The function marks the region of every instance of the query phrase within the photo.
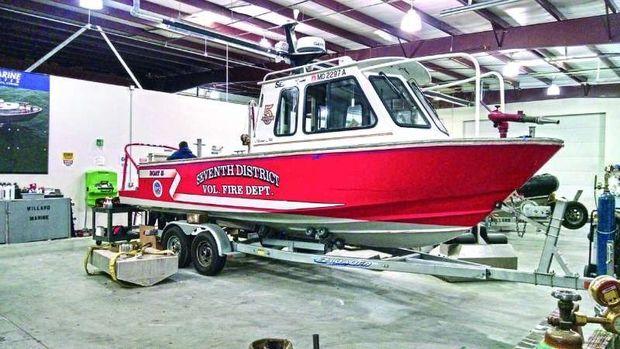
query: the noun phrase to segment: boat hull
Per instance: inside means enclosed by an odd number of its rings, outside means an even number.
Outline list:
[[[139,166],[138,190],[121,192],[121,202],[147,207],[180,211],[207,212],[210,217],[224,222],[265,225],[282,230],[301,233],[307,229],[324,227],[352,244],[373,246],[406,247],[424,246],[443,242],[459,235],[483,219],[516,188],[520,187],[562,147],[562,141],[548,139],[531,140],[451,140],[447,141],[388,144],[364,147],[326,149],[304,152],[265,154],[157,163]]]
[[[10,123],[23,122],[31,120],[41,113],[42,108],[38,107],[34,107],[33,111],[27,111],[25,112],[12,110],[10,111],[0,111],[0,123]]]

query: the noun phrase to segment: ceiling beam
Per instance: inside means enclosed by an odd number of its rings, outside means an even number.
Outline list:
[[[452,35],[457,35],[462,34],[462,31],[441,20],[426,13],[413,5],[413,8],[418,14],[421,18],[423,22],[447,34]],[[396,8],[405,13],[409,11],[412,7],[411,3],[399,0],[395,1],[389,2],[390,5]]]
[[[90,22],[94,25],[99,25],[106,30],[114,31],[130,37],[140,37],[155,41],[165,46],[175,45],[181,48],[199,52],[204,52],[204,45],[185,38],[176,39],[171,45],[169,39],[160,35],[151,33],[138,25],[134,26],[102,18],[93,13],[90,17]],[[45,18],[53,18],[61,21],[73,23],[77,25],[82,25],[88,22],[89,18],[88,14],[79,10],[72,11],[53,6],[43,4],[25,0],[11,0],[10,5],[0,4],[0,7],[5,7],[20,10],[26,10],[31,13],[39,15]],[[259,65],[269,63],[267,58],[229,52],[230,59]],[[208,53],[212,54],[221,58],[226,57],[226,51],[212,45],[208,49]],[[217,62],[222,66],[224,62],[206,56],[205,60]],[[118,39],[116,35],[110,40],[114,41]]]
[[[567,63],[554,62],[549,60],[551,58],[555,58],[555,55],[546,49],[538,49],[534,50],[531,50],[531,52],[548,63],[550,65],[554,67],[574,81],[579,84],[583,84],[588,82],[587,76],[583,76],[577,75],[571,73],[572,70],[576,70],[578,69]]]
[[[57,44],[67,38],[71,33],[75,32],[75,28],[70,26],[64,25],[58,23],[53,26],[48,22],[38,19],[24,20],[26,19],[16,17],[10,18],[4,13],[0,13],[0,29],[7,31],[2,35],[10,37],[13,36],[20,38],[21,42],[26,43],[33,41],[45,40]],[[127,39],[121,40],[116,39],[115,43],[117,48],[121,53],[126,52],[169,64],[184,66],[186,70],[218,67],[198,57],[188,57],[170,50],[160,48]],[[80,35],[79,39],[87,39],[91,42],[95,42],[105,50],[109,50],[99,33],[88,31]],[[71,44],[64,49],[69,49],[76,48],[77,45]],[[46,32],[44,36],[39,35],[42,32]],[[28,37],[28,41],[23,39]]]
[[[613,0],[604,0],[605,6],[610,9],[613,13],[618,13],[620,10],[620,9]]]
[[[77,40],[50,58],[54,59],[62,65],[62,60],[58,57],[66,57],[74,58],[83,65],[88,65],[95,62],[102,63],[112,66],[118,65],[122,69],[118,61],[111,51],[107,54],[92,55],[92,52],[109,50],[104,41],[97,43],[88,42],[82,38],[81,40]],[[117,47],[124,59],[131,68],[135,65],[146,66],[157,75],[188,73],[192,70],[182,67],[172,62],[164,62]],[[21,48],[32,53],[28,56],[37,59],[57,46],[58,41],[48,40],[40,38],[36,39],[32,39],[27,42],[23,41],[23,36],[17,35],[5,34],[0,45],[8,50],[7,52],[12,53],[9,48]],[[139,62],[143,64],[136,64]]]
[[[265,30],[273,32],[280,35],[286,35],[284,29],[273,24],[267,21],[262,20],[252,16],[245,15],[241,13],[235,12],[231,9],[216,4],[208,1],[200,0],[176,0],[178,2],[198,8],[202,10],[211,12],[231,18],[232,22],[230,23],[241,22],[245,22]],[[330,50],[337,52],[345,51],[345,48],[334,43],[326,41],[326,47]],[[143,7],[146,10],[156,5],[147,1]],[[120,0],[124,3],[131,3],[133,0]],[[216,25],[213,29],[217,30],[220,27]]]
[[[375,18],[365,14],[341,3],[335,0],[312,0],[312,2],[329,9],[335,12],[348,17],[364,24],[386,32],[398,38],[408,41],[420,40],[416,36],[405,32],[398,28],[389,25]]]
[[[194,67],[181,62],[163,58],[158,55],[148,51],[143,51],[125,46],[120,45],[116,45],[116,49],[127,62],[130,67],[143,68],[147,71],[151,70],[159,75],[165,75],[196,72],[208,70],[207,68],[197,69]],[[102,38],[90,38],[85,36],[77,39],[55,55],[51,59],[62,53],[67,53],[68,56],[75,56],[82,59],[83,65],[87,66],[90,60],[100,60],[105,61],[111,66],[117,65],[122,68],[119,64],[118,60]],[[37,59],[57,46],[59,37],[50,36],[50,39],[42,38],[32,39],[28,41],[23,41],[23,36],[17,35],[6,36],[6,41],[13,40],[23,44],[25,47],[29,47],[34,51],[42,46],[46,48],[44,52],[40,53]],[[94,56],[92,52],[100,52]]]
[[[481,9],[473,11],[491,23],[494,28],[499,29],[504,29],[508,28],[513,27],[513,25],[498,15],[497,15],[488,9]],[[465,6],[469,4],[467,0],[457,0]]]
[[[121,49],[121,42],[130,46],[137,45],[166,51],[170,54],[178,55],[182,53],[186,54],[188,59],[197,59],[202,61],[194,62],[195,66],[220,66],[219,70],[223,70],[223,63],[212,58],[190,53],[174,50],[169,46],[180,47],[186,50],[196,51],[203,49],[201,45],[192,41],[180,39],[176,40],[171,44],[163,43],[160,36],[146,31],[142,28],[97,17],[91,17],[91,24],[103,26],[116,46]],[[4,11],[0,11],[0,16],[5,17],[27,19],[26,26],[45,24],[48,28],[37,32],[43,38],[48,37],[46,33],[57,30],[64,30],[67,36],[76,31],[78,27],[71,24],[82,25],[86,18],[82,18],[82,14],[52,6],[20,0],[11,0],[11,6],[6,7],[22,10],[25,8],[15,6],[16,4],[33,6],[27,12],[39,15],[43,18],[37,18],[22,14]],[[81,63],[76,61],[73,67],[60,69],[53,60],[47,65],[38,69],[42,72],[85,79],[89,76],[95,76],[94,80],[104,82],[112,81],[126,86],[132,83],[124,77],[124,71],[116,70],[111,70],[118,78],[117,80],[105,77],[113,75],[104,66],[94,65],[90,68],[86,59],[82,59]],[[163,76],[161,69],[148,68],[148,64],[141,60],[134,60],[128,56],[128,62],[134,71],[138,74],[141,81],[153,75],[150,79]],[[282,65],[264,62],[249,68],[264,75],[265,69],[270,70],[278,68]],[[85,37],[98,37],[98,33],[88,31],[82,34]],[[84,74],[80,65],[96,74]],[[57,18],[59,22],[50,21],[44,18]],[[209,53],[218,50],[215,48],[209,48]],[[237,66],[231,62],[230,66],[231,70]],[[153,57],[162,54],[154,52]],[[62,57],[70,57],[61,52]],[[243,56],[245,60],[253,58]],[[28,36],[24,36],[24,41],[27,41]],[[22,69],[25,67],[12,67],[18,69]],[[231,56],[236,55],[231,52]]]
[[[153,22],[132,16],[129,12],[106,6],[101,10],[91,12],[93,16],[107,15],[121,20],[146,26],[155,28],[155,23]],[[217,31],[224,35],[235,37],[257,44],[258,44],[263,37],[260,35],[245,32],[236,28],[217,23]],[[188,13],[177,11],[161,5],[152,4],[148,7],[150,12],[156,13],[163,16],[175,19],[185,17],[191,15]],[[69,6],[68,10],[81,13],[87,13],[87,11],[80,7],[79,0],[49,0],[55,3]],[[273,46],[274,42],[269,41]],[[240,34],[244,34],[243,38]]]
[[[599,56],[600,60],[611,69],[616,76],[620,78],[620,72],[617,68],[613,61],[606,56],[605,57],[605,53],[604,53],[595,46],[593,45],[589,45],[588,48],[590,50],[594,53]]]
[[[602,84],[598,85],[588,85],[588,89],[583,86],[560,86],[561,92],[560,96],[548,96],[546,87],[542,88],[522,89],[509,89],[505,91],[506,103],[511,103],[537,101],[554,99],[577,98],[620,98],[620,84]],[[484,102],[489,105],[498,103],[499,99],[499,91],[487,91],[484,96]],[[537,112],[533,109],[533,113]]]
[[[208,1],[200,0],[175,0],[180,3],[198,8],[203,11],[207,11],[218,15],[228,17],[235,22],[245,22],[259,28],[269,30],[279,35],[285,35],[284,29],[279,27],[275,27],[272,23],[250,16],[235,12],[223,6]],[[149,1],[141,1],[141,8],[147,11],[157,12],[156,10],[161,6]],[[113,0],[115,1],[130,6],[131,6],[134,0]],[[219,28],[216,24],[215,29]],[[174,11],[174,8],[169,10]]]
[[[547,13],[548,13],[552,16],[558,21],[566,20],[568,18],[562,14],[557,8],[557,7],[547,0],[535,0],[541,7],[545,9]]]
[[[345,29],[340,28],[318,19],[314,17],[306,16],[300,11],[300,18],[297,19],[302,23],[323,31],[333,34],[369,47],[375,47],[383,45],[380,42],[362,35],[356,34]],[[281,5],[270,0],[245,0],[246,2],[263,8],[293,20],[294,18],[293,9],[289,7]]]
[[[534,49],[542,47],[567,46],[581,46],[586,45],[616,43],[620,42],[620,14],[611,14],[609,23],[611,34],[611,40],[608,35],[605,15],[572,19],[557,22],[551,22],[508,28],[504,30],[503,40],[499,46],[493,31],[480,32],[418,41],[370,49],[365,49],[348,51],[346,55],[358,60],[374,57],[395,56],[402,56],[404,50],[407,56],[414,54],[418,56],[423,56],[456,52],[464,52],[473,53],[515,49]],[[587,32],[581,28],[588,28]]]
[[[495,14],[488,9],[484,9],[475,11],[490,22],[495,30],[500,29],[504,30],[511,26],[508,22],[504,20],[499,16]],[[546,0],[535,0],[541,6],[551,15],[558,21],[566,19],[557,8]],[[513,60],[499,53],[493,54],[496,58],[502,60],[505,64]],[[522,65],[521,69],[527,73],[532,74],[536,72],[528,67]],[[551,81],[545,78],[536,78],[550,86]],[[462,3],[466,3],[463,0],[458,0]],[[531,52],[535,54],[537,52]]]

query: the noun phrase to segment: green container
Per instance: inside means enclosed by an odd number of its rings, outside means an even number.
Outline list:
[[[117,173],[113,171],[102,169],[87,170],[85,174],[86,194],[86,199],[88,207],[94,207],[97,199],[109,197],[110,198],[118,197],[118,188]]]

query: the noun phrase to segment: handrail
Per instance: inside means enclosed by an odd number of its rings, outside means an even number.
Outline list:
[[[144,143],[129,143],[124,147],[125,159],[124,157],[123,167],[121,191],[126,190],[125,186],[126,182],[127,171],[128,159],[134,167],[139,171],[139,167],[129,152],[129,148],[136,146],[156,148],[161,148],[171,150],[177,150],[179,149],[170,146],[164,145],[160,145]]]
[[[327,63],[341,60],[342,59],[348,59],[355,63],[350,57],[346,56],[340,56],[342,57],[337,57],[322,61],[315,62],[300,66],[296,67],[289,68],[277,71],[270,72],[265,75],[262,82],[258,84],[262,84],[268,81],[268,77],[278,74],[296,71],[299,70],[304,70],[308,68]],[[335,67],[328,67],[322,69],[330,69]]]
[[[419,62],[446,58],[459,57],[466,59],[472,62],[474,66],[475,74],[475,95],[474,99],[475,103],[475,137],[479,137],[480,123],[480,116],[481,94],[481,70],[480,65],[477,59],[471,54],[457,52],[453,53],[441,54],[417,58],[412,58]]]
[[[480,78],[491,76],[495,76],[498,80],[500,87],[500,104],[501,110],[505,111],[505,81],[502,75],[495,71],[490,71],[485,73],[481,74]],[[422,91],[431,91],[439,89],[444,88],[460,85],[474,80],[477,77],[472,77],[464,79],[450,82],[444,84],[440,84],[428,87],[422,88]]]

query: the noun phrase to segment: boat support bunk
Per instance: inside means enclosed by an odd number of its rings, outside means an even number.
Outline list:
[[[545,238],[538,266],[534,271],[528,271],[499,268],[411,250],[400,249],[390,257],[375,259],[332,255],[325,253],[327,246],[323,243],[294,240],[268,239],[253,239],[246,241],[231,241],[227,232],[217,224],[193,224],[186,221],[175,221],[168,224],[164,231],[176,225],[187,235],[211,237],[203,240],[212,241],[211,250],[217,250],[218,256],[234,258],[250,255],[284,261],[338,268],[353,268],[377,271],[389,271],[430,275],[439,277],[465,279],[473,281],[505,281],[574,289],[587,289],[591,280],[571,271],[559,252],[557,245],[559,240],[562,221],[567,201],[558,200],[553,213],[550,223],[546,225],[532,220],[527,217],[520,217],[529,222],[545,233]],[[559,275],[551,270],[552,263],[555,259],[565,274]],[[198,256],[200,252],[192,251],[192,262],[196,265]],[[202,274],[213,275],[219,273],[221,267],[216,272]],[[191,244],[193,250],[196,244]]]

